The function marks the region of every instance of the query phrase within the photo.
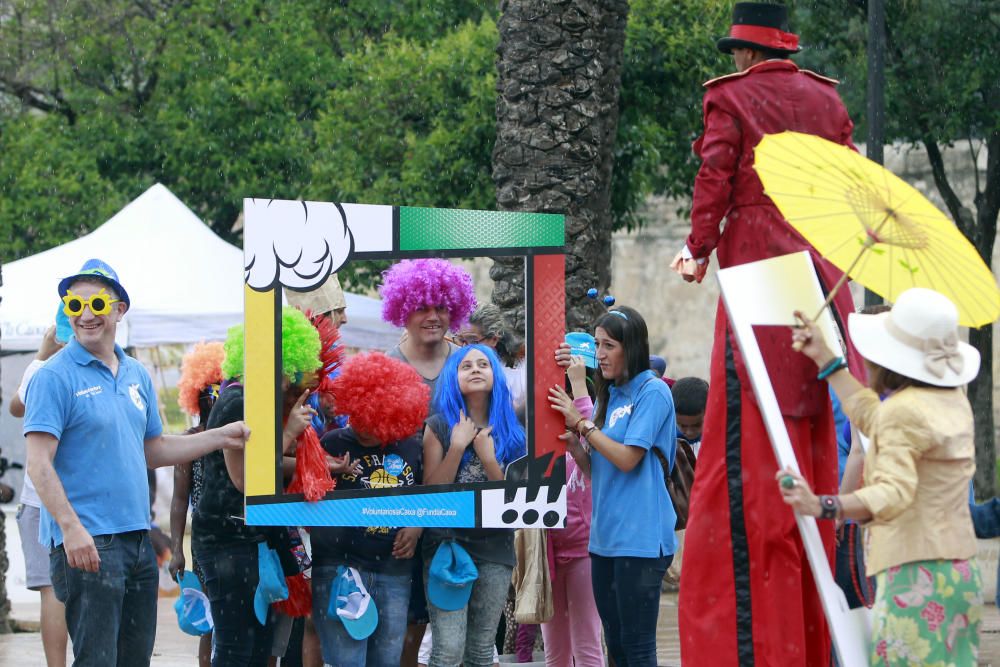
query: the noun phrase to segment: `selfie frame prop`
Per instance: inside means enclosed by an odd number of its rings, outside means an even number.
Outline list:
[[[724,304],[779,466],[799,472],[797,461],[753,328],[759,325],[797,325],[792,312],[816,313],[824,303],[824,296],[809,253],[805,251],[720,270],[717,274]],[[870,612],[867,608],[849,609],[844,593],[835,582],[814,517],[794,514],[829,625],[835,649],[842,665],[867,665],[871,630]],[[833,319],[828,309],[823,309],[817,324],[831,349],[839,349],[840,345]],[[793,353],[789,333],[789,354]]]
[[[563,383],[563,373],[551,356],[563,339],[565,327],[565,264],[564,215],[280,200],[246,199],[244,203],[245,319],[245,417],[252,434],[245,451],[245,521],[251,525],[538,528],[564,526],[566,511],[564,444],[557,437],[565,431],[562,417],[548,405],[546,388]],[[308,291],[315,289],[347,262],[358,260],[396,260],[435,257],[476,257],[480,256],[523,256],[525,260],[525,302],[527,385],[526,426],[527,456],[510,464],[505,480],[493,482],[333,491],[317,502],[306,502],[301,494],[283,494],[282,449],[281,289]]]

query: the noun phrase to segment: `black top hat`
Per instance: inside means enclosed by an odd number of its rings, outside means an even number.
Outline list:
[[[795,53],[799,51],[798,36],[788,31],[787,16],[787,9],[784,5],[754,2],[739,2],[734,6],[731,31],[729,36],[718,40],[717,48],[724,53],[731,53],[733,48],[746,48],[784,53]]]

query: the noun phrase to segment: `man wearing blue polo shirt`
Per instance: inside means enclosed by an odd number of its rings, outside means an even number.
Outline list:
[[[158,575],[154,552],[149,540],[150,516],[146,468],[183,463],[222,448],[241,449],[250,433],[243,421],[190,437],[163,435],[154,388],[146,369],[115,344],[115,330],[131,303],[112,268],[99,260],[87,260],[80,272],[61,280],[58,290],[75,335],[65,348],[38,370],[27,388],[24,431],[27,441],[28,470],[44,506],[40,526],[40,540],[50,551],[50,569],[55,594],[64,604],[76,665],[148,665],[152,654],[156,625]]]

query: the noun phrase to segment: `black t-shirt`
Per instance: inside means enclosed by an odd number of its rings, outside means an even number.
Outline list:
[[[429,561],[442,541],[452,539],[463,547],[474,560],[497,563],[511,566],[515,566],[514,543],[514,531],[510,529],[472,528],[460,528],[458,529],[428,529],[424,531],[423,548],[425,560]],[[461,462],[457,471],[455,483],[472,483],[489,481],[482,462],[473,451],[470,461]],[[435,434],[446,454],[451,444],[451,428],[439,412],[426,419],[426,426]]]
[[[202,456],[203,466],[201,496],[192,516],[192,550],[196,555],[200,550],[230,546],[243,543],[264,541],[266,532],[266,527],[247,526],[242,518],[244,514],[244,496],[231,482],[221,450]],[[207,422],[207,430],[220,427],[243,419],[243,388],[237,384],[225,390],[214,405]]]
[[[361,470],[359,475],[340,474],[337,479],[336,491],[401,487],[412,486],[422,483],[422,443],[419,437],[415,436],[381,447],[367,447],[362,445],[351,428],[336,429],[324,435],[321,442],[326,452],[336,457],[349,453],[351,461],[360,460]],[[394,573],[410,572],[411,560],[394,559],[391,554],[398,528],[380,527],[317,527],[311,529],[312,559],[315,565],[346,565],[363,570]]]

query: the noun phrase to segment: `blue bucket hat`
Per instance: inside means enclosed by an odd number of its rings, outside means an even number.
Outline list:
[[[180,629],[185,633],[196,636],[200,636],[212,632],[214,625],[209,600],[202,590],[198,578],[190,571],[186,571],[182,577],[179,573],[177,579],[180,589],[180,594],[174,605]]]
[[[254,598],[254,610],[257,618],[261,625],[265,625],[270,604],[287,599],[289,592],[278,554],[265,543],[261,542],[258,546],[258,560],[259,580]]]
[[[330,600],[327,611],[328,616],[339,618],[349,635],[356,640],[366,640],[374,631],[378,624],[378,615],[375,603],[364,584],[357,569],[341,566],[337,570],[337,575],[331,588]]]
[[[447,611],[455,611],[464,608],[470,599],[473,584],[478,577],[478,570],[466,550],[453,541],[447,541],[440,544],[430,564],[429,571],[427,596],[431,603],[440,609]]]
[[[594,338],[591,334],[584,332],[570,332],[565,335],[565,342],[571,346],[571,355],[582,357],[586,366],[593,369],[597,368],[596,353],[596,343]]]
[[[62,279],[58,286],[58,293],[60,298],[65,296],[70,286],[76,281],[82,278],[98,278],[113,288],[118,293],[118,298],[126,304],[126,309],[130,308],[130,300],[128,294],[119,282],[117,273],[106,263],[98,259],[88,259],[78,273]]]

